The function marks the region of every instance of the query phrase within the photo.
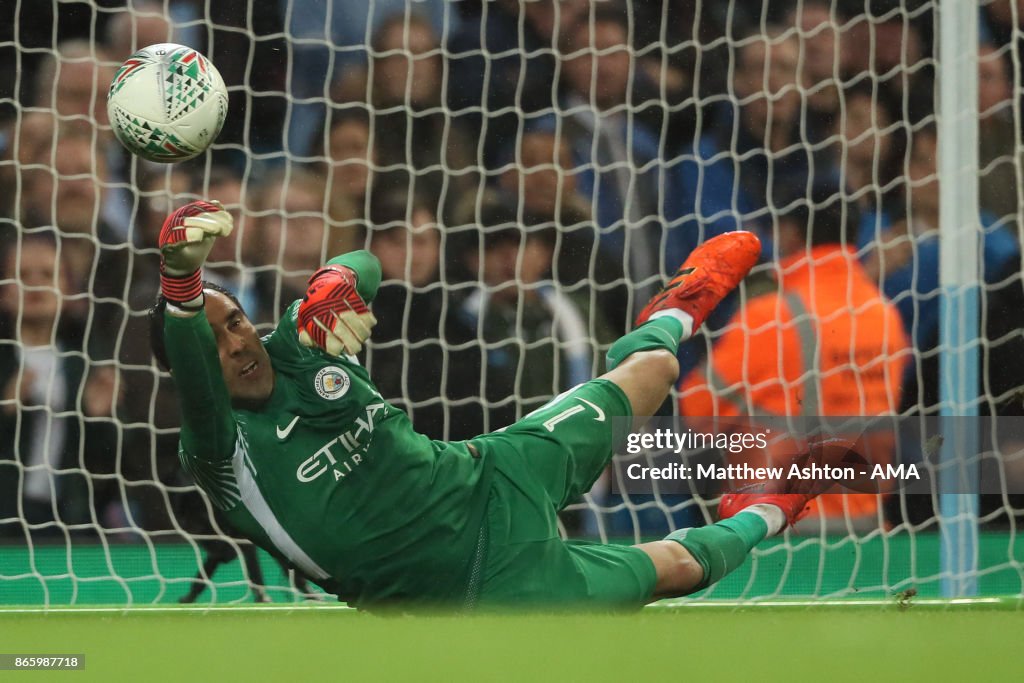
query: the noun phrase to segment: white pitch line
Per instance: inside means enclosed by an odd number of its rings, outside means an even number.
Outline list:
[[[148,606],[126,607],[29,607],[7,608],[0,607],[0,615],[9,614],[102,614],[121,613],[125,614],[156,613],[176,614],[190,613],[255,612],[295,612],[324,611],[357,612],[354,608],[343,605],[239,605],[235,606]]]
[[[804,607],[847,607],[851,606],[894,607],[900,606],[895,596],[891,598],[866,599],[794,600],[708,601],[687,601],[656,603],[647,607],[663,609],[693,608]],[[991,597],[989,598],[960,598],[954,599],[932,598],[911,598],[906,603],[906,607],[921,606],[980,606],[1005,604],[1006,598]],[[1018,599],[1020,605],[1024,607],[1024,599]]]

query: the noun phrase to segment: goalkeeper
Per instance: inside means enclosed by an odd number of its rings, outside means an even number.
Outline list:
[[[185,468],[236,528],[270,553],[285,559],[342,600],[363,608],[385,606],[638,606],[658,598],[688,594],[711,584],[742,563],[754,545],[796,520],[815,493],[790,491],[731,494],[722,499],[719,524],[673,532],[664,540],[627,547],[561,540],[557,530],[557,511],[589,489],[613,455],[613,418],[654,414],[677,379],[676,350],[756,262],[761,247],[752,233],[734,232],[715,237],[694,251],[667,286],[641,311],[638,327],[610,348],[607,374],[567,392],[510,427],[463,442],[435,442],[413,431],[407,415],[387,404],[355,357],[376,322],[369,308],[381,279],[379,264],[369,252],[357,251],[334,258],[311,277],[305,297],[289,306],[276,330],[262,340],[233,296],[201,279],[200,269],[216,237],[231,232],[231,216],[216,203],[196,201],[169,215],[160,234],[162,295],[151,313],[151,339],[155,358],[173,373],[182,410],[180,457]]]

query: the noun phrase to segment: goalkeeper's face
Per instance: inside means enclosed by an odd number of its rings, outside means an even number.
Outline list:
[[[243,408],[256,408],[271,396],[274,384],[274,376],[269,357],[254,326],[242,310],[223,294],[207,289],[205,293],[205,311],[217,343],[223,375],[233,406]]]

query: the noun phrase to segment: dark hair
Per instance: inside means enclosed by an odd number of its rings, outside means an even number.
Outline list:
[[[170,365],[166,350],[164,335],[164,317],[168,302],[161,292],[148,312],[149,332],[151,351],[159,367],[166,371],[170,371]],[[203,289],[213,291],[224,295],[246,315],[244,309],[235,295],[225,288],[207,280],[203,280]]]
[[[491,249],[508,242],[521,243],[523,230],[518,218],[516,206],[510,199],[501,195],[495,195],[491,200],[483,203],[480,210],[479,217],[480,234],[483,239],[483,250]]]
[[[482,246],[484,251],[499,247],[511,242],[518,245],[523,243],[525,239],[539,239],[551,245],[556,244],[558,239],[558,222],[550,217],[538,216],[525,211],[520,215],[517,198],[501,192],[495,192],[486,197],[477,213],[477,228],[460,234],[459,241],[460,251],[477,250]]]
[[[824,181],[813,184],[809,199],[802,193],[794,196],[784,209],[780,213],[780,221],[785,220],[797,223],[801,229],[805,230],[810,246],[817,246],[831,244],[856,245],[860,217],[855,203],[844,198],[837,183]]]
[[[599,24],[612,24],[618,27],[625,35],[628,42],[630,35],[630,19],[626,4],[616,1],[592,6],[589,15],[583,20],[576,22],[571,26],[560,31],[559,42],[559,47],[563,54],[579,50],[580,46],[576,44],[576,39],[583,28],[589,32],[591,26],[595,27]]]
[[[340,105],[331,103],[325,117],[316,135],[313,139],[323,144],[323,156],[330,160],[330,136],[334,130],[348,123],[356,123],[366,128],[368,132],[372,130],[370,115],[365,104],[348,104]],[[372,139],[369,146],[372,147]]]
[[[406,225],[412,214],[419,210],[427,211],[437,218],[438,208],[436,199],[419,185],[414,189],[405,184],[401,184],[374,188],[372,194],[369,208],[368,221],[372,229],[382,231]]]
[[[901,117],[900,104],[898,99],[893,97],[891,92],[880,86],[876,87],[868,78],[855,80],[843,85],[841,89],[841,96],[845,100],[861,97],[869,99],[873,105],[883,110],[891,122],[898,122]],[[836,116],[835,124],[840,123],[841,117]]]

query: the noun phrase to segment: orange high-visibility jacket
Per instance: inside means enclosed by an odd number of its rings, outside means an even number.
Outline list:
[[[816,247],[780,261],[780,291],[753,298],[736,314],[712,349],[707,363],[693,370],[681,383],[680,412],[695,419],[714,416],[876,416],[896,413],[900,403],[901,379],[912,352],[897,310],[868,278],[852,250],[836,245]],[[868,514],[877,509],[877,498],[873,495],[847,495],[846,508],[853,514]],[[822,506],[827,514],[842,514],[843,502],[838,496],[828,496]],[[872,460],[879,460],[879,444],[875,445]]]

